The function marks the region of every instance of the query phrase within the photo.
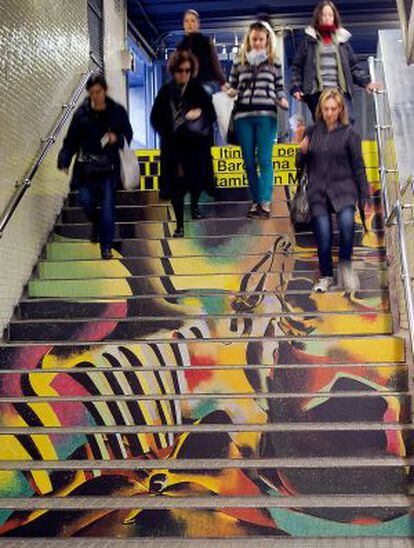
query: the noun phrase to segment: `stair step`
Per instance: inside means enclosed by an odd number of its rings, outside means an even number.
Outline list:
[[[301,276],[296,272],[294,277],[291,273],[271,273],[266,275],[259,273],[235,274],[185,275],[170,275],[160,276],[152,275],[128,276],[107,278],[71,279],[56,280],[38,279],[32,279],[28,285],[28,297],[71,297],[75,298],[124,297],[149,293],[168,294],[187,291],[194,292],[198,290],[205,292],[225,291],[234,292],[262,289],[273,291],[280,287],[279,297],[283,298],[284,293],[283,289],[287,287],[288,291],[307,291],[311,294],[313,286],[317,278],[316,272],[304,271]],[[368,290],[380,290],[387,287],[388,279],[386,271],[366,270],[359,273],[361,292]]]
[[[312,255],[306,260],[296,262],[292,256],[281,255],[273,256],[269,250],[267,255],[263,254],[259,257],[252,255],[239,255],[237,262],[233,257],[208,257],[134,258],[113,259],[108,261],[96,260],[73,260],[69,263],[65,261],[39,261],[37,268],[39,278],[46,279],[76,279],[99,278],[118,278],[131,276],[162,276],[166,274],[183,275],[242,274],[250,272],[281,272],[291,271],[298,276],[305,275],[302,273],[310,272],[312,276],[318,269],[318,259]],[[357,255],[354,266],[359,272],[359,277],[374,276],[386,277],[386,263],[374,254],[366,258],[366,264],[359,260]]]
[[[89,298],[77,302],[67,299],[28,299],[20,301],[19,308],[19,318],[26,319],[59,318],[65,319],[106,317],[119,318],[131,316],[150,315],[154,316],[170,314],[203,315],[231,313],[241,315],[253,312],[259,305],[263,311],[270,310],[270,305],[276,308],[281,299],[278,294],[269,292],[265,293],[206,295],[194,293],[160,297],[156,296],[139,295],[131,297],[100,300]],[[285,293],[283,299],[292,311],[321,312],[359,312],[386,311],[390,308],[387,292],[373,291],[364,293],[358,293],[350,297],[342,293],[332,292],[321,294]]]
[[[337,394],[329,392],[321,393],[296,395],[272,394],[243,395],[238,398],[236,394],[224,395],[220,394],[202,395],[146,395],[137,394],[126,396],[117,395],[48,398],[7,398],[8,402],[0,401],[0,411],[3,417],[12,417],[18,409],[22,429],[30,427],[35,430],[38,426],[52,428],[62,426],[69,428],[112,425],[115,429],[119,426],[147,426],[149,420],[153,426],[188,423],[202,419],[208,410],[219,410],[222,415],[210,420],[210,424],[225,425],[229,416],[232,424],[255,425],[262,423],[314,423],[329,424],[335,421],[351,422],[357,420],[362,423],[388,424],[390,412],[394,420],[401,424],[410,422],[410,394],[363,392],[357,394],[341,392]]]
[[[285,315],[276,313],[271,314],[238,318],[237,316],[219,317],[210,314],[207,318],[186,316],[122,318],[105,318],[66,320],[14,320],[9,323],[9,335],[11,340],[30,341],[62,341],[75,339],[81,341],[110,340],[135,340],[159,333],[160,338],[167,340],[174,340],[180,332],[184,337],[186,333],[194,335],[199,334],[199,338],[209,339],[224,338],[229,340],[250,337],[272,337],[276,339],[288,336],[292,338],[307,338],[320,336],[365,335],[376,334],[380,335],[392,333],[392,314],[380,312],[367,312],[356,314],[348,313],[319,315],[289,314]]]
[[[150,257],[165,257],[226,256],[233,257],[240,254],[247,255],[258,255],[273,249],[276,254],[289,252],[295,254],[295,258],[312,253],[315,248],[315,242],[313,234],[309,232],[296,233],[293,239],[277,235],[267,236],[252,235],[222,236],[207,237],[203,238],[163,239],[159,241],[155,239],[136,239],[115,241],[113,247],[120,256],[129,258]],[[64,240],[55,240],[48,244],[46,251],[47,260],[100,259],[99,245],[81,240]],[[385,251],[382,247],[384,235],[383,231],[373,231],[364,236],[361,231],[356,233],[355,246],[356,253],[361,253],[362,249],[369,255],[385,256]],[[338,236],[336,231],[333,242],[334,250],[337,253]],[[369,244],[371,248],[365,247],[362,243]]]
[[[253,338],[236,341],[221,339],[207,341],[195,338],[195,334],[191,333],[189,338],[183,341],[165,342],[152,338],[145,341],[131,343],[123,340],[110,343],[97,341],[91,342],[55,342],[53,346],[39,342],[11,343],[0,345],[0,364],[21,368],[25,367],[36,368],[44,359],[47,367],[52,364],[56,367],[62,366],[69,361],[72,367],[76,364],[93,365],[112,363],[112,359],[133,367],[154,367],[196,365],[238,366],[248,364],[274,365],[278,361],[283,364],[308,364],[313,363],[326,364],[343,363],[356,364],[380,364],[405,362],[405,339],[397,336],[357,336],[336,338],[328,337],[314,339],[308,337],[299,342],[294,338],[285,337],[285,341],[271,339]]]
[[[154,207],[159,206],[164,207],[169,204],[169,200],[159,200],[159,191],[132,191],[116,190],[116,201],[117,205],[138,205],[147,207],[149,205]],[[218,199],[214,201],[203,193],[200,200],[201,207],[208,206],[212,203],[233,204],[237,204],[243,202],[250,204],[249,192],[247,188],[238,189],[236,188],[232,189],[230,193],[228,189],[222,190],[218,188],[217,193],[224,198],[221,201]],[[76,207],[78,204],[78,192],[72,191],[68,194],[67,207]],[[374,195],[371,200],[377,204],[381,204],[381,197],[378,195]],[[283,194],[285,194],[284,201],[286,201],[286,193],[278,191],[277,198],[279,201],[283,201]]]
[[[210,236],[218,236],[223,237],[224,233],[229,239],[234,235],[276,235],[282,233],[289,233],[293,231],[292,223],[287,215],[277,217],[273,217],[268,220],[250,220],[245,217],[225,219],[212,218],[195,221],[185,222],[185,238],[194,238]],[[117,222],[115,226],[115,239],[148,238],[160,239],[172,237],[176,227],[176,223],[172,221],[160,221]],[[89,223],[56,223],[55,228],[55,233],[60,236],[73,239],[82,239],[89,240],[91,232],[91,227]],[[333,227],[337,226],[334,220]]]
[[[213,420],[213,414],[222,415],[215,422],[178,425],[152,425],[117,426],[108,419],[110,426],[99,426],[81,425],[74,427],[56,426],[50,427],[38,426],[2,427],[0,433],[0,462],[37,460],[47,465],[47,461],[64,461],[69,457],[80,461],[92,459],[101,461],[140,458],[150,451],[154,455],[170,455],[173,460],[177,456],[194,460],[228,456],[235,459],[253,459],[260,443],[263,452],[269,451],[274,458],[340,458],[347,457],[376,458],[388,455],[388,440],[392,440],[394,456],[405,457],[407,453],[406,443],[412,443],[412,425],[368,422],[308,422],[304,423],[292,421],[274,424],[233,424],[225,411],[210,413],[204,420]]]
[[[162,495],[173,496],[179,500],[185,497],[206,497],[219,496],[223,493],[231,497],[242,497],[251,498],[257,496],[293,495],[297,492],[303,496],[322,495],[348,495],[352,496],[361,495],[378,494],[394,496],[399,495],[407,495],[407,474],[402,465],[373,467],[356,465],[344,467],[339,466],[323,468],[313,467],[295,467],[283,466],[277,469],[273,466],[252,470],[247,460],[245,470],[235,462],[232,467],[203,469],[173,469],[174,465],[167,461],[166,469],[158,470],[153,460],[147,460],[147,469],[142,471],[132,468],[90,468],[87,463],[75,470],[30,470],[21,473],[40,489],[48,483],[61,481],[70,484],[64,493],[57,492],[51,499],[66,497],[90,497],[98,495],[92,490],[85,489],[89,479],[101,484],[102,495],[106,494],[105,484],[113,489],[127,487],[133,479],[141,484],[141,496],[150,495]],[[19,502],[19,493],[14,492],[9,498]],[[80,486],[76,479],[81,473],[84,480]],[[0,470],[0,477],[9,475],[6,471]],[[286,487],[283,494],[283,483],[294,487]],[[188,489],[188,483],[192,483],[192,490]],[[111,499],[111,493],[108,493],[108,503]],[[226,483],[230,484],[226,491],[225,487]],[[192,462],[187,459],[187,466]]]
[[[162,222],[175,220],[174,212],[171,205],[154,207],[120,206],[116,206],[116,218],[118,222],[160,221]],[[229,205],[225,204],[221,205],[212,204],[205,207],[203,213],[206,218],[196,221],[200,223],[210,220],[245,219],[247,223],[246,216],[250,205],[242,203]],[[87,218],[82,208],[73,207],[71,208],[63,208],[61,214],[61,223],[66,224],[84,223],[88,222]],[[274,205],[271,214],[271,218],[289,217],[288,209],[286,203],[282,209],[281,204]],[[187,221],[191,221],[191,214],[189,206],[185,206],[184,211],[184,216]]]
[[[105,497],[77,497],[66,499],[39,499],[30,507],[27,499],[21,502],[8,498],[8,504],[2,503],[1,508],[10,516],[0,531],[10,537],[37,537],[54,538],[68,536],[90,538],[91,545],[104,536],[111,545],[122,535],[142,543],[146,539],[162,538],[173,546],[183,546],[183,535],[187,542],[199,542],[203,539],[231,538],[233,543],[249,540],[250,545],[260,542],[264,546],[262,538],[273,539],[274,543],[290,543],[291,537],[307,537],[318,538],[318,543],[323,543],[323,537],[329,537],[331,547],[335,537],[350,539],[353,544],[359,537],[376,537],[376,547],[381,537],[389,539],[393,546],[399,537],[411,537],[414,520],[410,515],[411,501],[403,497],[377,497],[384,501],[378,505],[373,497],[364,496],[365,503],[361,505],[361,497],[351,498],[345,495],[334,500],[328,496],[318,498],[318,502],[309,496],[248,498],[241,501],[238,497],[193,498],[187,501],[166,496],[159,499],[139,497],[140,510],[137,510],[137,489],[129,486],[124,491],[132,494],[121,499],[111,499],[111,504],[105,503]],[[374,546],[364,539],[363,546]],[[179,544],[173,543],[176,538],[180,539]],[[33,509],[33,513],[27,512],[27,508]],[[22,514],[27,518],[23,521]],[[34,510],[40,507],[44,510]]]
[[[158,221],[168,221],[175,220],[175,216],[173,208],[169,202],[163,204],[142,206],[138,205],[116,205],[116,217],[119,222]],[[204,216],[204,220],[213,219],[219,220],[232,219],[242,219],[247,220],[246,215],[250,208],[251,202],[212,202],[200,206],[200,211]],[[84,212],[83,208],[75,206],[61,208],[61,222],[70,224],[87,222],[87,218]],[[279,200],[271,205],[271,217],[290,217],[287,201],[283,202]],[[191,220],[191,210],[189,204],[185,204],[184,209],[184,218],[189,221]]]

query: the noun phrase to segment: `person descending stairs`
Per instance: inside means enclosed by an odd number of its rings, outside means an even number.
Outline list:
[[[1,536],[32,537],[151,537],[200,538],[315,537],[410,536],[413,527],[407,490],[410,473],[407,458],[412,441],[405,340],[393,331],[380,204],[378,197],[368,215],[369,234],[357,229],[354,263],[362,287],[351,295],[337,289],[321,294],[312,292],[317,270],[317,254],[310,226],[292,226],[288,213],[289,187],[276,187],[270,219],[246,219],[249,203],[234,199],[203,203],[204,220],[192,220],[190,207],[185,205],[185,238],[173,240],[174,225],[171,206],[158,201],[156,192],[117,192],[117,221],[112,260],[101,261],[99,245],[89,242],[90,227],[72,192],[8,328],[8,340],[0,349],[0,403],[2,423],[0,432]],[[337,261],[337,230],[334,226],[334,256]]]

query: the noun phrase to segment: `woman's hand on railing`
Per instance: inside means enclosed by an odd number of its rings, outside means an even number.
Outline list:
[[[374,93],[382,90],[382,86],[380,83],[376,82],[370,82],[365,88],[366,92],[371,95]]]

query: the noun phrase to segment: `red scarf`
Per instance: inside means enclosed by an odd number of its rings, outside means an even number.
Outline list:
[[[324,44],[331,44],[333,40],[333,35],[337,30],[337,29],[336,25],[332,24],[333,25],[321,25],[323,24],[319,25],[317,29],[321,36],[322,40]]]

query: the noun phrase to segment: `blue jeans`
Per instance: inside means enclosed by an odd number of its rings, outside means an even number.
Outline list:
[[[332,223],[330,213],[313,218],[314,230],[318,251],[320,273],[322,277],[333,276],[332,247]],[[355,210],[354,206],[347,206],[336,214],[339,233],[339,261],[350,261],[352,256],[355,227],[354,215],[355,217]]]
[[[83,186],[79,188],[78,198],[79,204],[84,210],[89,221],[93,224],[95,229],[99,232],[99,238],[101,247],[111,247],[114,238],[115,226],[115,184],[114,177],[111,175],[106,178],[94,181],[87,186]],[[97,208],[99,204],[101,208],[99,213]]]
[[[235,128],[237,139],[241,147],[251,193],[253,201],[260,204],[264,202],[269,202],[272,200],[274,180],[272,157],[273,148],[277,129],[277,118],[270,116],[250,116],[241,118],[235,120]],[[256,166],[256,156],[258,161]]]

